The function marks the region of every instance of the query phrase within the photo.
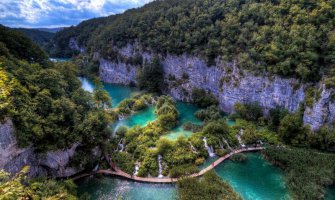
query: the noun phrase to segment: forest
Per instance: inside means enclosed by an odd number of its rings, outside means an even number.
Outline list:
[[[214,64],[217,57],[225,61],[236,60],[241,68],[260,74],[280,75],[286,77],[295,77],[304,81],[315,82],[324,78],[325,83],[331,84],[334,74],[335,52],[335,35],[334,31],[335,19],[335,1],[327,0],[314,1],[310,0],[296,0],[292,1],[286,0],[264,1],[252,0],[248,1],[222,0],[187,0],[183,1],[175,0],[153,1],[138,9],[131,9],[121,15],[117,15],[85,21],[75,27],[68,28],[57,33],[53,41],[58,52],[51,52],[51,55],[68,56],[76,54],[67,45],[71,38],[76,39],[80,46],[85,47],[88,54],[96,52],[100,52],[103,57],[111,59],[115,57],[113,47],[121,47],[130,44],[139,43],[145,50],[163,55],[170,54],[180,55],[186,53],[200,56],[207,60],[209,66]],[[66,54],[60,55],[59,51],[66,52]]]

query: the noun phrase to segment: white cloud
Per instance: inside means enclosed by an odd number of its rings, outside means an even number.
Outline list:
[[[81,20],[94,17],[99,17],[122,12],[127,9],[141,6],[153,0],[0,0],[0,23],[10,26],[54,26],[58,24],[66,24],[71,25],[79,23]]]

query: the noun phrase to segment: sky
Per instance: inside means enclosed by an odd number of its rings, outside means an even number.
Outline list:
[[[121,13],[128,9],[139,7],[153,0],[0,0],[0,24],[11,27],[39,28],[43,27],[48,28],[62,27],[66,26],[77,25],[82,21],[87,19]]]

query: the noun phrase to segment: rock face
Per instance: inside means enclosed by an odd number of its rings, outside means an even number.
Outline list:
[[[123,63],[117,63],[109,62],[101,58],[100,63],[99,72],[101,80],[108,83],[115,83],[128,85],[134,82],[135,82],[137,71],[137,67],[133,66]]]
[[[305,112],[304,119],[305,124],[310,124],[313,130],[317,129],[324,124],[329,124],[335,121],[335,96],[333,96],[334,92],[333,90],[327,90],[323,85],[321,96],[316,103],[315,102],[312,108],[307,108]]]
[[[29,175],[33,177],[37,176],[50,175],[54,177],[65,177],[70,176],[78,172],[75,169],[67,167],[69,160],[74,154],[75,150],[79,144],[74,144],[70,149],[53,152],[48,152],[42,155],[35,153],[32,147],[22,149],[17,146],[17,142],[15,136],[13,122],[9,119],[7,119],[0,123],[0,168],[12,174],[19,172],[24,166],[29,165],[30,169]]]
[[[79,51],[81,53],[85,52],[85,48],[79,46],[79,45],[75,38],[70,38],[69,43],[69,47],[74,50]]]
[[[217,58],[215,66],[208,66],[204,60],[198,57],[184,54],[180,56],[169,55],[161,56],[161,62],[164,67],[166,87],[164,88],[165,93],[169,94],[178,100],[191,101],[192,88],[197,88],[202,89],[212,92],[218,99],[222,110],[228,112],[233,112],[235,103],[239,102],[243,103],[258,102],[263,108],[268,109],[274,108],[278,106],[286,108],[291,112],[296,111],[301,103],[305,100],[305,86],[294,79],[286,79],[275,76],[270,77],[266,76],[258,76],[246,71],[240,69],[236,62],[226,63]],[[120,60],[114,61],[108,61],[104,59],[100,59],[100,76],[102,80],[109,83],[128,84],[135,81],[136,75],[139,67],[121,62]],[[323,88],[321,97],[312,108],[307,108],[304,119],[305,124],[310,124],[313,129],[316,129],[323,124],[332,122],[335,117],[334,103],[332,103],[330,98],[332,91]],[[140,53],[144,60],[150,60],[153,55],[143,50],[137,45],[128,45],[122,49],[113,48],[124,58],[132,58]]]

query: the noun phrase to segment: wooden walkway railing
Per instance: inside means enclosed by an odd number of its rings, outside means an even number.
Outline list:
[[[102,174],[113,175],[129,179],[134,181],[150,183],[174,183],[178,181],[178,179],[176,178],[168,178],[148,177],[141,177],[133,176],[122,171],[123,170],[117,169],[115,172],[109,169],[107,170],[99,170],[95,172],[84,174],[82,174],[78,176],[73,178],[73,180],[96,174]],[[264,149],[264,147],[252,147],[248,148],[244,148],[237,150],[233,151],[225,156],[221,157],[215,161],[210,165],[198,173],[193,174],[188,177],[198,177],[203,175],[207,172],[211,170],[224,161],[233,155],[244,152],[259,151]]]

